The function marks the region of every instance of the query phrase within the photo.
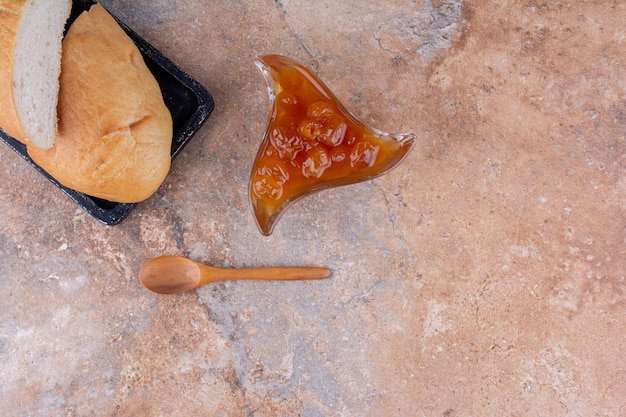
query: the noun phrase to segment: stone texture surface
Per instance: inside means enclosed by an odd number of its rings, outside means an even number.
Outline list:
[[[88,216],[6,146],[0,146],[0,367],[0,409],[13,416],[371,416],[626,416],[626,57],[625,2],[395,0],[391,1],[151,1],[109,0],[104,5],[209,89],[217,102],[215,112],[176,161],[163,187],[118,226],[106,227]],[[276,53],[291,56],[313,69],[360,119],[385,131],[415,131],[421,141],[398,169],[376,180],[309,196],[287,212],[270,238],[260,236],[247,201],[247,178],[264,130],[268,104],[263,81],[252,62],[257,54]],[[136,275],[144,259],[163,254],[181,255],[218,266],[327,265],[335,272],[327,282],[222,282],[179,296],[158,296],[142,288]]]

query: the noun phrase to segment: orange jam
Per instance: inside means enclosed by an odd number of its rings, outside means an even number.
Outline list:
[[[376,177],[396,166],[413,146],[416,137],[412,134],[391,135],[368,127],[353,117],[311,71],[286,57],[272,55],[259,58],[256,63],[266,79],[272,106],[264,139],[254,164],[250,184],[250,198],[257,223],[263,235],[269,235],[282,211],[292,202],[304,196],[323,189],[362,181]]]

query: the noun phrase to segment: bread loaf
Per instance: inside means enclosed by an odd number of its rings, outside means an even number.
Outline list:
[[[128,203],[144,200],[156,191],[169,171],[171,158],[172,118],[164,103],[159,85],[147,67],[137,47],[113,18],[101,5],[97,4],[77,18],[68,31],[63,42],[59,96],[57,109],[59,118],[58,133],[53,146],[47,150],[28,145],[28,152],[32,159],[63,185],[85,194],[115,202]]]
[[[26,136],[19,122],[13,101],[12,86],[13,60],[13,47],[18,28],[19,23],[26,0],[0,0],[0,127],[9,135],[21,142],[26,144]]]

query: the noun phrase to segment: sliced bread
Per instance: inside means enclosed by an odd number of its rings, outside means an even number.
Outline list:
[[[71,10],[71,2],[67,0],[28,0],[23,7],[13,47],[13,67],[12,71],[13,97],[16,112],[28,144],[44,149],[50,148],[54,142],[57,129],[57,105],[59,89],[59,77],[61,69],[61,48],[64,29]]]

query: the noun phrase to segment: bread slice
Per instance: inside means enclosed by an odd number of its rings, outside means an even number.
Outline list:
[[[21,126],[14,107],[12,89],[13,53],[13,47],[21,16],[26,0],[0,0],[0,127],[6,133],[21,142],[26,144],[26,136]]]
[[[171,163],[172,117],[164,103],[159,85],[147,67],[139,50],[110,14],[97,3],[77,18],[68,31],[63,42],[58,110],[59,120],[58,134],[52,148],[45,150],[28,145],[28,152],[33,160],[63,185],[83,193],[111,201],[125,203],[137,202],[146,199],[156,191],[167,175]]]
[[[51,148],[55,138],[57,129],[57,104],[59,89],[59,76],[61,69],[61,48],[64,29],[71,10],[71,2],[67,0],[28,0],[22,10],[13,48],[13,66],[12,70],[13,98],[16,112],[28,144],[45,149]]]

